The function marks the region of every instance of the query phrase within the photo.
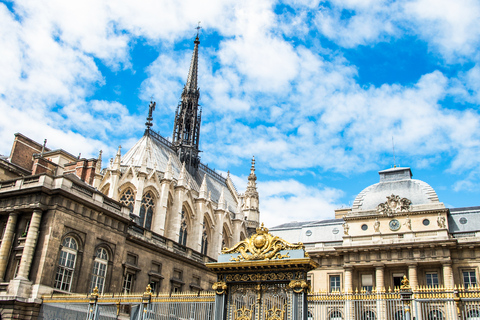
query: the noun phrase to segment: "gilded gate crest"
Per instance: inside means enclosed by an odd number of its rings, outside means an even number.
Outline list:
[[[231,248],[225,248],[222,250],[222,254],[240,253],[240,256],[230,259],[234,261],[249,260],[264,260],[289,258],[288,253],[282,255],[279,251],[290,249],[304,249],[303,243],[299,243],[295,245],[269,233],[267,228],[265,228],[263,222],[261,227],[256,229],[256,233],[251,236],[250,238],[240,242]]]

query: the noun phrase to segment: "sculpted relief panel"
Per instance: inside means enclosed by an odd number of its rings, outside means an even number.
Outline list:
[[[397,213],[404,212],[409,212],[410,210],[411,201],[409,199],[405,198],[400,198],[400,196],[392,194],[391,196],[387,196],[387,201],[378,205],[377,208],[377,213],[388,216],[392,216]]]

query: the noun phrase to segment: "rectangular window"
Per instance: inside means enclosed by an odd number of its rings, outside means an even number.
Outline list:
[[[438,273],[434,272],[430,272],[426,273],[426,285],[430,287],[438,287],[439,285]]]
[[[476,279],[476,275],[474,270],[469,270],[467,271],[463,271],[463,280],[465,288],[473,287],[477,285]]]
[[[134,276],[134,274],[128,273],[125,276],[122,290],[124,294],[125,293],[131,293],[133,288]]]
[[[156,280],[152,280],[151,278],[150,284],[149,282],[151,289],[151,291],[154,293],[159,292],[160,288],[160,280],[154,279]]]
[[[330,278],[330,292],[340,292],[341,289],[340,284],[340,275],[331,275]]]
[[[361,276],[362,290],[364,290],[368,292],[371,292],[373,288],[373,275],[371,274],[365,274]]]

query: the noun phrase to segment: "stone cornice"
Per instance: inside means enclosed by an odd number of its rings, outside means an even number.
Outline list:
[[[362,212],[361,211],[362,215],[358,215],[355,213],[350,214],[343,217],[344,221],[367,220],[374,218],[384,217],[389,218],[404,216],[415,216],[425,214],[430,214],[447,213],[449,209],[447,208],[437,208],[439,209],[425,210],[414,211],[408,212],[404,212],[396,213],[390,216],[379,214],[375,211],[368,211]]]

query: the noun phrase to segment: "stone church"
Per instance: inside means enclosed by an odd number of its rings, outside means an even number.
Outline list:
[[[205,267],[205,263],[215,261],[223,247],[229,247],[247,237],[259,224],[259,199],[256,187],[255,160],[252,161],[246,192],[242,194],[237,191],[229,175],[225,177],[202,163],[199,156],[201,117],[198,103],[200,96],[197,80],[199,40],[197,34],[189,72],[174,119],[174,129],[171,141],[152,130],[155,102],[150,103],[145,133],[132,148],[122,155],[120,146],[114,159],[103,169],[101,153],[96,160],[77,157],[62,149],[54,150],[19,133],[15,137],[10,156],[0,158],[0,319],[11,319],[14,315],[27,319],[36,318],[42,296],[54,293],[90,293],[96,286],[100,292],[123,293],[143,292],[149,283],[154,292],[168,292],[209,290],[215,280],[214,274]]]

